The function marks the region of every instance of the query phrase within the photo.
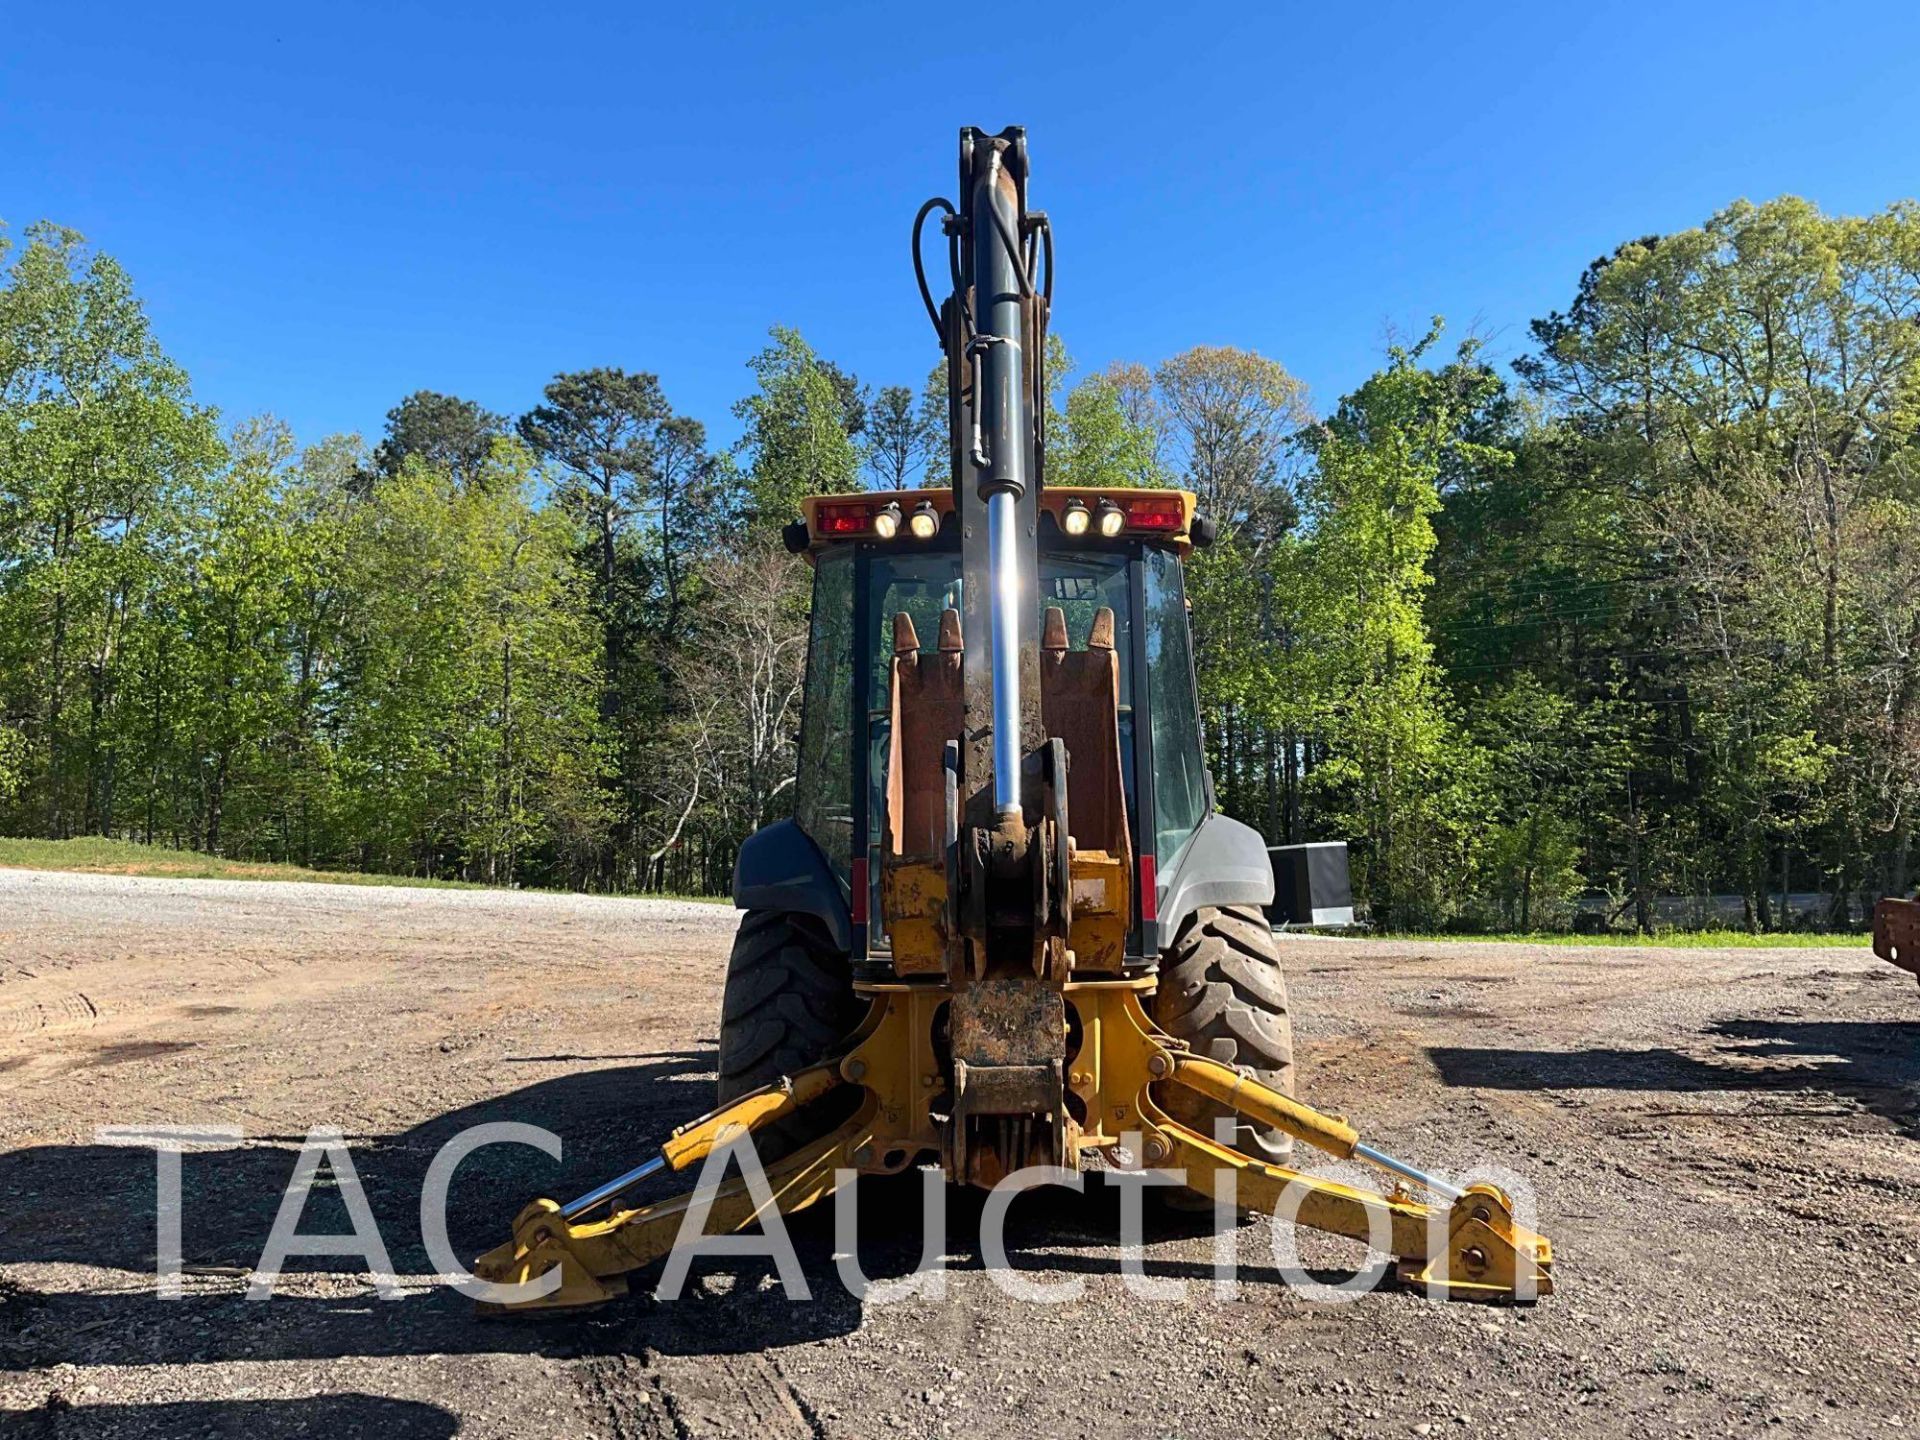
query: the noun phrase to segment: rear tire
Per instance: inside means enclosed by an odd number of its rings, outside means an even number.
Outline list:
[[[749,911],[741,921],[729,961],[723,999],[718,1050],[718,1102],[723,1105],[824,1059],[857,1025],[863,1009],[852,987],[848,959],[834,945],[826,926],[814,917],[789,911]],[[761,1159],[767,1162],[823,1134],[840,1119],[830,1097],[790,1119],[755,1132]]]
[[[1152,1018],[1167,1034],[1188,1044],[1193,1053],[1232,1067],[1291,1098],[1296,1089],[1290,1012],[1286,984],[1271,926],[1258,906],[1202,907],[1191,914],[1162,956]],[[1210,1137],[1222,1108],[1179,1086],[1159,1086],[1159,1102],[1171,1117]],[[1259,1159],[1282,1164],[1291,1153],[1293,1138],[1279,1129],[1262,1129],[1243,1123],[1238,1127],[1236,1147]]]

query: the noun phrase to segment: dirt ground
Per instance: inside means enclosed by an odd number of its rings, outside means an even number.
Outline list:
[[[478,1119],[530,1120],[564,1137],[564,1161],[501,1146],[470,1157],[452,1190],[451,1233],[463,1255],[494,1245],[528,1194],[574,1193],[621,1169],[710,1102],[718,989],[734,916],[722,907],[492,893],[0,873],[0,1433],[34,1435],[829,1436],[1037,1434],[1041,1436],[1891,1434],[1920,1427],[1920,989],[1864,949],[1684,951],[1309,940],[1287,941],[1307,1098],[1350,1117],[1375,1144],[1439,1168],[1498,1162],[1530,1182],[1555,1249],[1558,1292],[1530,1310],[1442,1304],[1386,1289],[1325,1305],[1278,1284],[1265,1221],[1241,1228],[1242,1288],[1229,1302],[1213,1298],[1210,1220],[1149,1210],[1146,1274],[1186,1282],[1184,1300],[1137,1299],[1122,1283],[1115,1188],[1036,1192],[1016,1204],[1007,1230],[1012,1263],[1036,1281],[1083,1279],[1082,1298],[1053,1306],[1010,1301],[981,1267],[978,1200],[956,1191],[949,1206],[947,1297],[863,1305],[837,1279],[830,1209],[795,1218],[792,1231],[815,1299],[791,1302],[761,1260],[705,1262],[678,1303],[640,1295],[589,1316],[488,1322],[430,1279],[417,1219],[422,1175],[443,1141]],[[377,1299],[357,1260],[297,1258],[271,1301],[242,1297],[307,1130],[341,1127],[405,1288],[400,1300]],[[185,1299],[155,1299],[155,1162],[150,1152],[97,1144],[101,1125],[233,1126],[246,1142],[185,1157]],[[870,1275],[906,1274],[921,1248],[916,1181],[862,1186],[861,1261]],[[1359,1248],[1312,1236],[1300,1251],[1328,1279],[1359,1269]],[[302,1230],[345,1231],[337,1192],[316,1189]]]

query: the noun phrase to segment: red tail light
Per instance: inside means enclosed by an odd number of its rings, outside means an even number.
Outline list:
[[[816,518],[820,534],[845,536],[867,533],[872,527],[872,517],[879,506],[864,502],[847,503],[822,503],[817,507]]]
[[[1138,862],[1140,897],[1140,913],[1143,923],[1154,923],[1157,919],[1157,891],[1155,858],[1150,854],[1142,853]]]
[[[1176,532],[1182,529],[1186,523],[1185,504],[1178,494],[1165,497],[1133,497],[1126,501],[1127,524],[1130,528],[1146,530]]]
[[[850,917],[853,924],[864,925],[868,920],[869,899],[868,890],[868,862],[865,857],[852,859],[850,884],[851,894]]]

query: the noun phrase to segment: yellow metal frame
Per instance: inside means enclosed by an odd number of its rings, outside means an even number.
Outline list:
[[[947,925],[948,883],[943,860],[907,856],[885,858],[881,866],[881,902],[894,972],[907,977],[943,976],[950,967],[950,941]],[[1070,856],[1071,917],[1066,943],[1072,957],[1069,968],[1076,973],[1111,974],[1123,969],[1126,939],[1131,925],[1132,881],[1126,860],[1107,851],[1074,849]]]
[[[948,943],[946,913],[949,896],[944,861],[919,857],[886,857],[881,864],[881,913],[885,916],[895,972],[904,975],[944,975],[948,966]]]
[[[1101,849],[1083,850],[1076,847],[1070,853],[1071,921],[1066,942],[1073,955],[1070,968],[1077,972],[1118,972],[1124,965],[1126,939],[1131,926],[1132,880],[1126,858]]]
[[[1071,1138],[1074,1151],[1108,1149],[1139,1136],[1148,1168],[1185,1171],[1188,1188],[1213,1196],[1232,1175],[1237,1205],[1273,1211],[1284,1197],[1297,1203],[1295,1224],[1357,1239],[1388,1235],[1400,1280],[1440,1297],[1481,1300],[1532,1299],[1552,1292],[1552,1253],[1549,1241],[1515,1223],[1509,1199],[1493,1186],[1473,1186],[1447,1206],[1428,1205],[1398,1185],[1387,1195],[1260,1162],[1170,1119],[1155,1098],[1156,1086],[1183,1085],[1262,1127],[1274,1127],[1339,1158],[1354,1158],[1360,1137],[1344,1120],[1326,1116],[1213,1061],[1198,1057],[1154,1028],[1141,1003],[1153,980],[1069,982],[1065,990],[1082,1023],[1082,1042],[1068,1069],[1068,1088],[1085,1109]],[[934,1040],[934,1018],[952,994],[944,985],[898,983],[860,987],[871,996],[870,1011],[841,1056],[725,1106],[675,1131],[661,1153],[676,1173],[700,1164],[720,1145],[795,1113],[846,1084],[865,1092],[852,1115],[826,1135],[764,1168],[774,1207],[783,1214],[801,1210],[832,1194],[845,1172],[893,1173],[946,1146],[932,1106],[946,1088]],[[479,1278],[509,1284],[532,1280],[558,1266],[561,1282],[545,1297],[509,1309],[555,1309],[600,1303],[625,1292],[624,1274],[662,1258],[674,1246],[693,1196],[689,1193],[585,1223],[569,1222],[553,1200],[535,1200],[516,1217],[513,1238],[475,1263]],[[762,1209],[737,1175],[714,1189],[706,1234],[730,1234],[756,1222]]]

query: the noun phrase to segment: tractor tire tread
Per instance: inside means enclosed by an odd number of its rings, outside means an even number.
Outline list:
[[[1169,1035],[1186,1043],[1195,1054],[1232,1067],[1291,1097],[1295,1084],[1291,1018],[1284,975],[1271,929],[1257,906],[1203,907],[1188,917],[1163,955],[1159,986],[1153,1000],[1153,1018]],[[1160,1101],[1171,1116],[1209,1135],[1220,1107],[1176,1086],[1165,1086]],[[1270,1157],[1284,1156],[1291,1142],[1281,1131],[1257,1132],[1243,1126],[1245,1135]]]
[[[717,1063],[717,1099],[722,1105],[825,1059],[859,1022],[862,1007],[853,989],[847,957],[837,950],[825,925],[810,916],[776,911],[749,911],[742,921],[730,957],[723,996]],[[813,1138],[819,1119],[809,1110],[756,1132],[766,1161]]]

